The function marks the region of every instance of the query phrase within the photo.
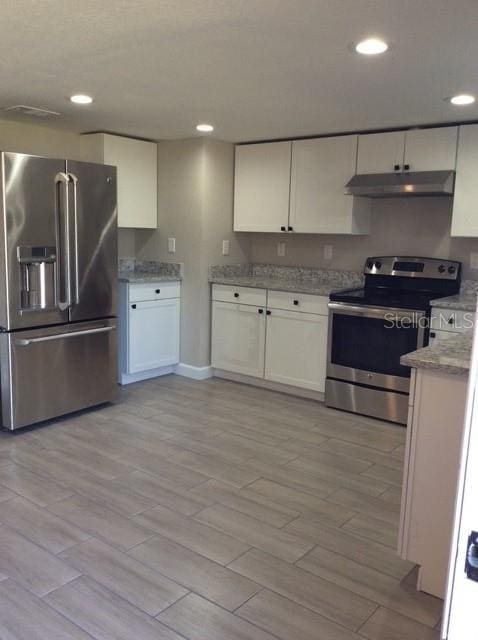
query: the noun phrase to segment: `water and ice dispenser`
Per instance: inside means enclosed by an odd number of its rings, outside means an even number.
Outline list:
[[[20,265],[21,283],[21,306],[22,310],[36,310],[51,309],[56,306],[56,248],[51,246],[17,246],[17,258]]]

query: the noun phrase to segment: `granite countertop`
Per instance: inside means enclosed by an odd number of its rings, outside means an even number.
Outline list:
[[[304,280],[280,278],[255,276],[230,276],[228,277],[211,277],[208,281],[214,284],[220,284],[283,291],[311,294],[315,295],[328,296],[333,291],[343,288],[343,282],[325,279],[321,280]]]
[[[157,282],[180,281],[182,276],[157,273],[150,273],[139,271],[120,271],[118,274],[118,279],[120,282],[135,283],[133,284],[144,283]]]
[[[248,264],[240,264],[236,265],[222,265],[209,267],[209,283],[248,287],[281,291],[327,296],[333,291],[362,285],[362,276],[357,272],[306,267],[293,267],[276,265]]]
[[[118,281],[137,284],[144,283],[178,281],[182,281],[182,265],[179,263],[169,263],[165,262],[136,260],[132,258],[123,258],[119,260]]]
[[[464,333],[457,333],[448,338],[441,340],[437,340],[434,344],[402,356],[400,361],[402,365],[416,368],[431,369],[455,375],[467,374],[470,368],[471,352],[473,336],[472,330]]]
[[[447,308],[464,311],[475,312],[477,305],[477,295],[476,291],[463,291],[458,294],[433,300],[430,302],[431,306],[442,308]]]

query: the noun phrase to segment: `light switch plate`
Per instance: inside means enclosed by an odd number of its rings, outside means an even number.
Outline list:
[[[277,247],[277,255],[281,257],[284,257],[286,254],[286,247],[285,242],[278,242]]]
[[[230,241],[228,240],[223,240],[222,245],[222,255],[224,256],[228,256],[230,252]]]
[[[176,250],[176,238],[174,237],[169,237],[168,240],[168,252],[174,254]]]
[[[470,268],[473,269],[478,269],[478,253],[475,252],[471,252],[470,255]]]
[[[333,256],[333,246],[331,245],[324,245],[324,259],[327,260],[331,260]]]

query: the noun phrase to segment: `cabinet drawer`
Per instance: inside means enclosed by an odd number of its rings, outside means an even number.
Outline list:
[[[437,331],[461,332],[469,330],[473,327],[474,319],[475,314],[473,312],[434,307],[431,313],[431,329]]]
[[[151,301],[163,299],[176,298],[180,297],[180,282],[151,282],[152,283],[129,284],[129,302],[134,302]]]
[[[271,309],[279,309],[312,313],[322,315],[328,315],[328,298],[324,296],[319,296],[308,294],[302,294],[289,292],[273,291],[268,291],[267,307]]]
[[[212,301],[230,302],[234,302],[247,305],[262,306],[266,306],[266,290],[247,287],[236,287],[229,285],[224,285],[214,284],[212,288]]]

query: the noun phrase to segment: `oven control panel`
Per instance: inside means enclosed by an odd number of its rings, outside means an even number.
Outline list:
[[[399,276],[413,278],[426,278],[448,280],[458,280],[460,276],[461,266],[461,262],[431,258],[407,257],[391,256],[383,256],[379,257],[369,257],[366,261],[364,271],[365,276],[366,275]]]

